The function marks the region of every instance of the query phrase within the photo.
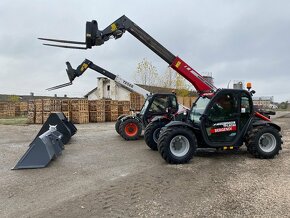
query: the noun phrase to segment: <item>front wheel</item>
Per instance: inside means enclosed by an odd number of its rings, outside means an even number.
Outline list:
[[[115,124],[115,129],[118,134],[120,134],[119,129],[119,127],[122,121],[120,120],[126,116],[127,115],[122,115],[120,116],[119,116]]]
[[[159,136],[160,131],[162,127],[164,127],[166,123],[164,122],[159,121],[156,121],[149,123],[146,128],[144,132],[144,138],[146,143],[148,147],[155,151],[158,150],[157,147],[157,143]]]
[[[258,158],[262,158],[266,159],[270,158],[274,158],[274,156],[278,155],[280,150],[283,148],[281,146],[282,142],[281,137],[282,139],[282,137],[278,130],[273,127],[269,126],[258,126],[249,131],[247,141],[246,139],[246,144],[248,152]]]
[[[171,164],[181,164],[186,163],[191,160],[195,153],[197,148],[197,142],[195,134],[190,130],[186,128],[182,127],[168,127],[165,131],[160,134],[158,141],[158,150],[162,157],[165,161]]]
[[[120,122],[121,124],[121,119],[118,119],[115,124],[115,129],[118,134],[120,134],[119,130]]]
[[[119,134],[126,140],[137,140],[141,134],[142,130],[142,124],[136,119],[131,118],[122,122],[119,127]]]

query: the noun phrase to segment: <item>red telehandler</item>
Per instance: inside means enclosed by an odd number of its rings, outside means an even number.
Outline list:
[[[255,111],[253,105],[252,96],[255,91],[232,89],[218,89],[212,84],[206,80],[196,71],[181,59],[170,52],[137,25],[124,15],[103,30],[98,29],[97,21],[87,22],[86,27],[86,42],[81,42],[41,38],[38,39],[63,43],[82,44],[86,46],[84,47],[50,44],[44,45],[68,48],[83,49],[87,49],[93,46],[100,46],[111,38],[119,39],[126,30],[134,36],[164,60],[175,70],[189,81],[195,87],[199,94],[199,96],[188,114],[186,121],[173,121],[167,124],[161,129],[157,144],[158,150],[166,162],[173,164],[179,164],[188,162],[194,155],[198,148],[235,149],[241,147],[245,142],[248,152],[258,158],[272,158],[279,153],[282,148],[282,137],[280,133],[281,129],[277,124],[272,123],[270,119],[262,114]]]

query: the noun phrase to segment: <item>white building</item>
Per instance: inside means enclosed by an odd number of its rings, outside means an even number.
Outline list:
[[[130,93],[132,92],[125,87],[118,84],[114,81],[104,77],[98,77],[97,80],[97,88],[94,89],[84,96],[90,100],[109,99],[113,100],[126,101],[130,101]]]
[[[108,99],[122,101],[130,101],[130,94],[132,91],[128,89],[128,88],[117,83],[113,80],[109,79],[105,77],[98,77],[97,80],[97,87],[89,92],[84,97],[89,99],[87,100],[93,100]],[[172,93],[172,91],[176,91],[175,89],[162,87],[151,86],[139,84],[135,84],[141,87],[151,93]],[[196,92],[190,92],[191,96],[196,96]]]
[[[261,97],[253,97],[253,104],[261,108],[269,108],[274,109],[273,106],[273,96],[265,96]]]

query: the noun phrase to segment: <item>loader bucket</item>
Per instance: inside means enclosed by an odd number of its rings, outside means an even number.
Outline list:
[[[61,112],[53,112],[55,113],[51,113],[50,115],[43,125],[41,129],[38,133],[36,137],[40,136],[42,134],[48,130],[50,126],[56,126],[57,131],[61,133],[63,135],[62,140],[63,144],[67,144],[72,136],[76,133],[77,129],[73,123],[69,121],[68,120],[65,115]]]
[[[64,146],[61,139],[63,135],[54,129],[50,129],[41,135],[34,139],[34,140],[30,145],[28,149],[18,162],[13,169],[25,169],[42,168],[47,166],[51,160],[56,158],[62,154],[62,150],[64,149]]]

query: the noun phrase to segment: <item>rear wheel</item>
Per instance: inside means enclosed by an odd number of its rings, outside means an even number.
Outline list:
[[[274,156],[279,154],[279,151],[283,148],[281,147],[282,141],[281,139],[282,137],[278,130],[273,127],[269,126],[258,126],[260,127],[255,127],[251,130],[249,131],[247,141],[246,139],[246,144],[248,152],[258,158],[263,158],[265,159],[270,158],[274,158]]]
[[[121,123],[119,127],[119,134],[126,140],[137,140],[141,134],[142,130],[142,126],[140,122],[136,119],[130,118]]]
[[[147,145],[147,146],[153,150],[158,150],[157,147],[157,143],[159,136],[159,135],[161,128],[165,126],[167,124],[164,122],[156,121],[148,124],[145,130],[144,134],[144,138]]]
[[[159,152],[165,161],[171,164],[181,164],[186,163],[190,160],[191,160],[195,153],[197,148],[197,141],[195,136],[193,132],[190,130],[186,128],[182,127],[170,127],[160,134],[157,147]]]

